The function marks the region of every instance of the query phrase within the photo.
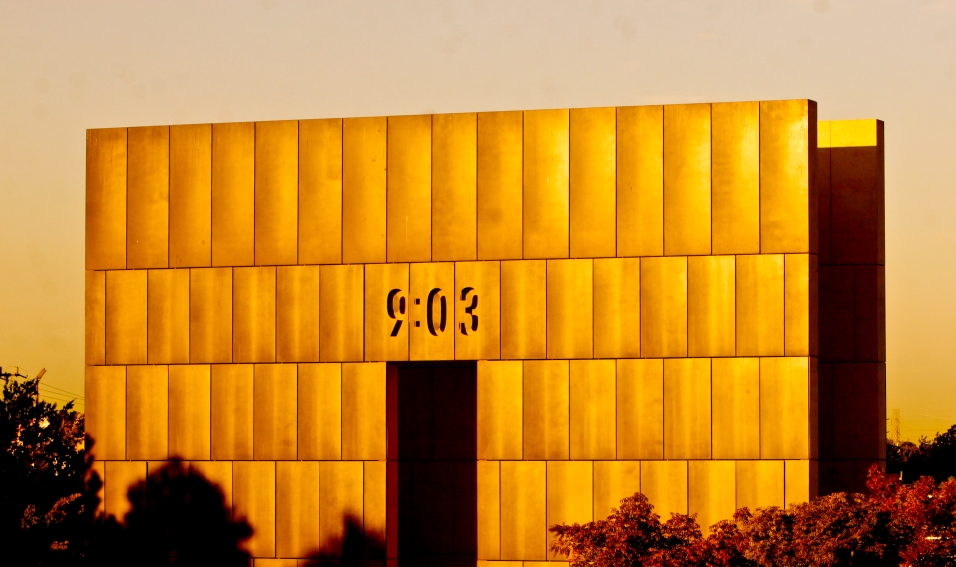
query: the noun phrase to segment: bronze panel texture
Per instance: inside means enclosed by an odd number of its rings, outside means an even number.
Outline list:
[[[661,256],[664,252],[664,116],[662,106],[620,107],[617,111],[617,256]]]
[[[816,206],[814,187],[809,183],[815,173],[812,169],[811,149],[816,148],[816,103],[806,100],[760,102],[760,228],[762,253],[816,253]]]
[[[712,362],[712,409],[713,413],[712,450],[714,459],[760,459],[760,387],[759,358],[715,358]]]
[[[547,526],[558,524],[585,524],[593,520],[593,467],[591,461],[552,461],[547,463],[547,505],[546,520]],[[548,548],[552,544],[555,534],[548,533]],[[549,558],[553,560],[565,557],[549,552]]]
[[[688,321],[688,356],[697,357],[726,357],[735,355],[735,258],[731,256],[703,256],[688,258],[688,297],[687,301]]]
[[[297,456],[297,367],[293,364],[257,364],[254,369],[253,446],[254,460],[295,460]]]
[[[455,320],[457,327],[455,338],[455,360],[481,359],[492,360],[500,358],[501,275],[499,262],[456,262],[455,267],[455,291],[458,295],[455,302]]]
[[[501,501],[508,504],[501,509],[501,559],[544,560],[547,555],[547,540],[546,463],[542,461],[501,461]]]
[[[738,356],[780,356],[784,354],[785,311],[784,306],[784,255],[758,255],[738,256],[736,260],[736,351]]]
[[[477,115],[473,113],[459,114],[437,114],[432,116],[432,146],[431,181],[432,231],[431,258],[436,261],[476,260],[477,256]]]
[[[810,391],[809,358],[761,358],[760,363],[760,438],[761,448],[760,455],[762,459],[810,459],[810,441],[809,437],[810,423]]]
[[[664,518],[668,518],[671,513],[677,513],[686,514],[688,510],[688,461],[641,461],[641,491],[654,507],[654,512]]]
[[[496,560],[500,558],[501,521],[500,482],[500,461],[492,461],[478,460],[477,465],[477,554],[478,560]]]
[[[478,361],[477,381],[477,458],[483,460],[520,460],[522,456],[523,372],[521,361]]]
[[[570,456],[571,460],[612,460],[616,458],[616,362],[612,360],[571,360],[570,365]]]
[[[342,248],[342,261],[346,263],[366,262],[371,263],[386,261],[386,155],[387,121],[385,117],[344,119],[343,123],[342,208],[343,225]]]
[[[386,368],[385,363],[342,364],[342,458],[346,460],[384,460],[386,456]]]
[[[169,367],[168,384],[169,439],[168,450],[170,458],[178,458],[186,460],[208,460],[210,456],[210,416],[211,400],[210,367],[206,365],[174,365]]]
[[[785,280],[784,284],[785,296],[785,331],[785,356],[816,356],[818,352],[819,329],[818,316],[818,275],[817,256],[805,254],[787,254],[785,258]]]
[[[307,557],[319,549],[320,491],[320,462],[276,462],[276,556],[281,557],[294,558]]]
[[[376,264],[366,266],[365,295],[365,322],[364,326],[365,344],[365,359],[369,361],[397,361],[408,360],[409,344],[409,330],[412,319],[408,303],[412,296],[409,292],[409,264]]]
[[[126,416],[127,368],[123,366],[86,366],[85,378],[86,417],[85,426],[86,436],[94,442],[93,453],[97,460],[126,460]]]
[[[233,464],[233,491],[234,517],[244,517],[253,529],[253,535],[243,543],[243,548],[254,557],[275,557],[276,551],[276,462],[246,462],[238,461]]]
[[[734,461],[688,461],[688,513],[698,515],[697,520],[704,534],[710,532],[709,528],[719,521],[731,519],[736,509],[736,500],[735,479],[736,469]]]
[[[616,255],[616,138],[616,108],[572,109],[570,113],[570,253],[571,258],[612,257]]]
[[[386,200],[387,262],[429,262],[431,258],[431,115],[388,117]]]
[[[876,120],[831,121],[832,138],[831,159],[831,214],[832,264],[870,264],[883,265],[885,261],[885,202],[884,145],[883,122]]]
[[[320,266],[284,266],[276,268],[276,362],[319,362],[320,296]]]
[[[164,365],[153,365],[149,366],[128,366],[127,371],[127,445],[126,458],[132,460],[164,460],[168,458],[168,367]]]
[[[147,463],[142,461],[133,461],[121,462],[109,461],[105,463],[104,471],[103,506],[106,514],[113,516],[122,521],[127,512],[132,508],[127,496],[128,490],[135,484],[145,479],[147,472]]]
[[[737,508],[747,507],[752,511],[764,507],[773,506],[784,507],[784,462],[779,460],[775,461],[767,460],[741,460],[736,462],[736,478]]]
[[[595,521],[606,519],[611,513],[613,508],[619,508],[621,499],[631,496],[640,491],[640,477],[641,463],[637,461],[594,461],[593,466],[593,515]]]
[[[212,131],[212,266],[250,266],[254,264],[255,202],[255,123],[213,124]]]
[[[298,220],[298,122],[293,120],[288,121],[258,122],[255,126],[255,213],[255,265],[295,264],[297,260]]]
[[[612,259],[595,259],[593,265],[593,311],[594,315],[593,328],[594,341],[593,354],[595,358],[636,358],[640,356],[640,277],[640,258],[614,258]]]
[[[664,386],[663,361],[659,359],[647,359],[645,360],[618,360],[616,376],[617,386],[617,459],[664,459]]]
[[[363,327],[364,270],[362,265],[351,265],[347,266],[322,266],[320,274],[320,358],[323,362],[359,361],[363,360]]]
[[[298,458],[302,460],[341,460],[342,428],[342,380],[340,364],[299,364],[298,369],[297,394],[297,409],[299,417],[297,426]]]
[[[479,113],[477,120],[477,243],[479,260],[522,259],[523,145],[523,112],[507,112]]]
[[[547,323],[546,286],[547,274],[545,261],[513,261],[501,263],[501,359],[529,359],[546,358],[546,333]]]
[[[257,267],[255,268],[236,268],[233,273],[233,362],[275,362],[276,267]]]
[[[593,351],[593,261],[588,259],[581,260],[547,260],[547,355],[549,359],[568,358],[591,358]]]
[[[756,254],[760,252],[760,118],[759,103],[754,102],[712,104],[713,135],[712,144],[713,254]]]
[[[183,364],[189,362],[189,288],[190,278],[189,270],[183,269],[173,270],[149,270],[147,278],[147,359],[150,364]]]
[[[232,363],[233,313],[232,315],[233,272],[232,268],[215,268],[211,269],[190,269],[189,326],[190,362]]]
[[[646,358],[655,357],[687,357],[687,257],[677,257],[675,258],[642,258],[641,265],[640,305],[641,309],[641,355]]]
[[[230,461],[192,461],[188,463],[191,471],[199,473],[208,481],[219,488],[223,492],[225,508],[232,514],[233,476],[233,463]]]
[[[169,127],[140,127],[128,129],[127,140],[128,163],[127,168],[127,268],[164,268],[168,266],[169,218]]]
[[[142,270],[129,271],[111,271],[106,273],[106,364],[145,364],[147,360],[147,270]]]
[[[525,361],[523,368],[523,426],[524,460],[565,460],[569,458],[569,361]]]
[[[360,527],[363,523],[363,463],[359,462],[320,462],[319,495],[319,539],[323,546],[329,546],[328,553],[334,558],[342,555],[342,545],[346,535],[349,521],[355,522]]]
[[[298,260],[300,264],[334,264],[342,261],[343,177],[343,121],[339,119],[305,120],[299,122],[298,171]]]
[[[664,458],[669,459],[711,459],[711,359],[664,359]]]
[[[86,137],[86,236],[85,254],[87,270],[125,269],[127,260],[126,240],[127,220],[127,130],[123,128],[88,130]]]
[[[553,110],[525,111],[524,115],[523,224],[523,258],[568,258],[569,251],[569,111],[565,109]]]
[[[711,253],[711,106],[707,104],[664,106],[664,254],[669,255],[702,255]]]
[[[251,364],[230,364],[226,365],[211,365],[211,454],[213,460],[252,460],[253,455],[254,370]]]
[[[456,330],[455,319],[455,263],[425,263],[423,264],[411,264],[409,277],[410,281],[409,310],[409,360],[453,360],[455,348],[454,343]]]
[[[364,534],[366,545],[364,552],[367,558],[376,556],[375,542],[386,542],[387,502],[387,466],[385,461],[364,462],[363,494],[364,518]]]
[[[208,124],[171,126],[169,132],[169,267],[207,267],[211,265],[211,232],[212,126]]]
[[[85,361],[87,365],[105,365],[106,331],[106,272],[98,271],[85,271]]]

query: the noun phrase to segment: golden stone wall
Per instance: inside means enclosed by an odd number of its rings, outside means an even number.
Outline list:
[[[640,489],[665,518],[670,511],[697,513],[704,527],[731,515],[734,509],[805,501],[883,456],[885,330],[883,313],[882,126],[877,121],[820,123],[820,151],[814,101],[790,101],[458,114],[90,130],[87,139],[86,350],[87,427],[104,484],[104,510],[121,516],[127,509],[126,487],[169,458],[179,457],[221,486],[235,515],[248,518],[256,532],[247,547],[262,565],[288,565],[342,539],[345,517],[355,518],[367,537],[384,541],[388,559],[398,557],[397,422],[390,402],[400,361],[477,361],[477,515],[470,557],[504,566],[549,560],[547,525],[603,518],[620,499]],[[879,257],[853,251],[867,249],[878,232]]]

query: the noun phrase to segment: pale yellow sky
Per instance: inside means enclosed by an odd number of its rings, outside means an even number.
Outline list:
[[[797,98],[818,100],[820,119],[876,117],[886,121],[887,407],[901,409],[904,438],[930,435],[956,421],[956,170],[956,0],[927,0],[545,1],[294,2],[281,0],[229,1],[0,1],[0,366],[21,366],[31,374],[46,366],[46,384],[81,394],[83,387],[84,130],[93,127],[418,113]]]

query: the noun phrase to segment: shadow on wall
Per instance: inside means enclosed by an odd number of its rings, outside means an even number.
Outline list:
[[[218,487],[179,461],[171,461],[130,488],[128,495],[131,507],[122,524],[113,516],[101,518],[89,541],[87,564],[111,566],[129,565],[132,558],[136,564],[150,566],[167,565],[187,566],[214,565],[249,567],[250,555],[243,548],[243,544],[254,532],[245,519],[233,519],[222,492]],[[336,565],[342,567],[364,565],[369,557],[385,558],[385,542],[365,536],[360,520],[350,516],[343,518],[343,539],[328,542],[299,565]],[[88,489],[95,494],[102,485],[96,472],[91,472]]]

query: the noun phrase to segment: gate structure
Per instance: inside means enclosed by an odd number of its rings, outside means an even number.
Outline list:
[[[129,485],[176,457],[220,487],[235,517],[245,517],[256,530],[247,545],[257,565],[303,565],[306,558],[359,558],[371,565],[535,564],[558,559],[549,553],[548,525],[604,518],[620,499],[641,490],[662,514],[691,511],[705,528],[742,506],[786,505],[832,491],[859,488],[868,465],[885,459],[885,370],[882,123],[874,120],[818,122],[813,100],[333,119],[89,130],[87,137],[86,334],[86,415],[107,513],[123,517]]]

